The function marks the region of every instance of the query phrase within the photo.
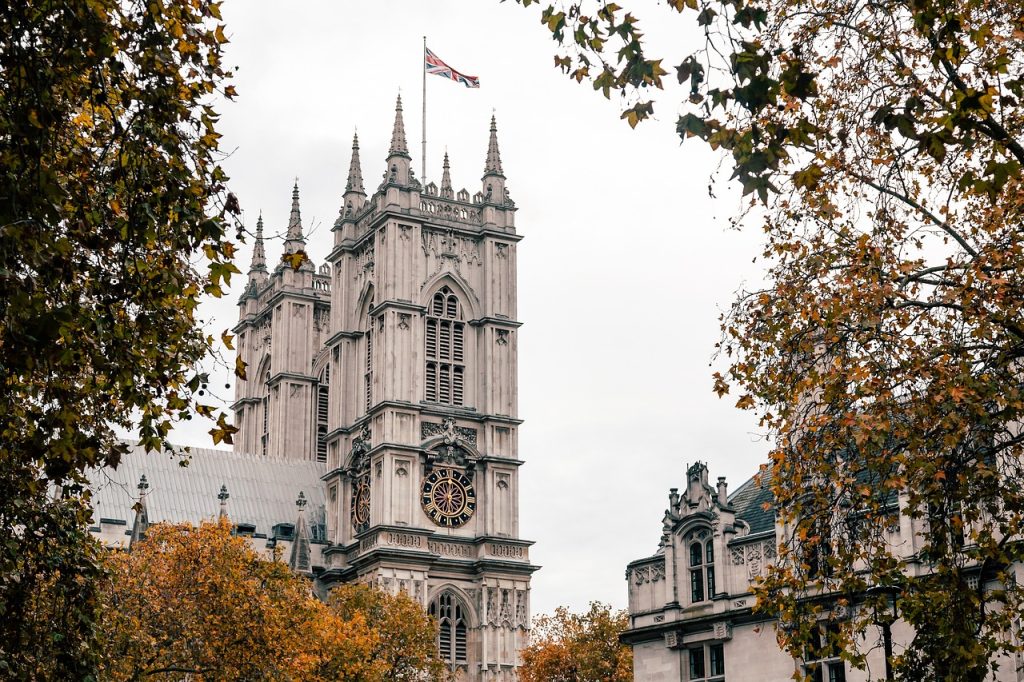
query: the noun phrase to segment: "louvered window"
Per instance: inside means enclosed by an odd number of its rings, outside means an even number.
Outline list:
[[[327,438],[328,428],[329,394],[330,366],[326,365],[321,373],[318,381],[317,392],[316,418],[317,422],[316,443],[316,458],[318,462],[327,462]]]
[[[447,664],[465,664],[468,659],[468,632],[462,603],[449,592],[444,592],[431,604],[429,612],[436,620],[439,628],[437,641],[439,657]]]
[[[460,406],[465,404],[465,329],[459,300],[447,286],[433,296],[428,312],[425,334],[425,401]]]
[[[369,327],[365,334],[365,372],[364,376],[365,410],[368,414],[372,405],[373,369],[373,329],[372,331],[373,318],[369,318],[368,323]],[[372,300],[369,308],[373,307]]]

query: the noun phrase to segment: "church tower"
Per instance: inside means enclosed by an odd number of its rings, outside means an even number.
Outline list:
[[[301,217],[298,181],[292,189],[291,207],[288,224],[284,230],[284,254],[270,273],[267,269],[262,214],[258,221],[253,255],[246,288],[239,301],[239,321],[234,330],[238,356],[245,364],[245,379],[236,379],[235,424],[240,428],[235,438],[235,451],[261,456],[326,461],[326,407],[317,411],[322,380],[316,360],[327,334],[330,300],[330,276],[325,265],[318,274],[306,254]]]
[[[326,512],[325,566],[312,568],[322,586],[361,581],[391,592],[401,590],[420,602],[440,623],[438,650],[446,662],[472,681],[511,681],[529,629],[530,542],[519,538],[519,480],[517,384],[517,322],[515,206],[505,187],[495,121],[492,117],[479,192],[454,191],[449,160],[445,154],[441,185],[423,184],[414,175],[399,97],[382,181],[369,197],[364,186],[358,137],[354,138],[342,206],[333,227],[334,245],[320,273],[306,260],[296,271],[287,260],[304,248],[295,189],[283,263],[267,274],[260,226],[247,289],[240,302],[239,355],[247,364],[247,380],[238,384],[236,449],[248,453],[325,459]]]

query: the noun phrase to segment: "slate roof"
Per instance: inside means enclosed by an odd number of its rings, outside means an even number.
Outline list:
[[[271,534],[274,525],[281,523],[294,524],[298,515],[296,501],[302,491],[307,500],[306,514],[314,539],[320,538],[325,518],[325,487],[320,477],[326,472],[326,464],[309,461],[280,459],[237,454],[223,450],[190,448],[188,466],[182,468],[183,457],[160,452],[146,453],[142,447],[133,444],[116,469],[106,468],[89,471],[90,486],[93,490],[94,522],[108,519],[125,522],[131,528],[135,513],[132,507],[137,500],[139,478],[145,473],[149,487],[146,499],[149,522],[188,522],[194,524],[217,517],[220,507],[218,496],[221,485],[226,485],[228,493],[227,512],[233,524],[254,524],[256,534]]]
[[[736,513],[737,517],[749,524],[751,535],[774,529],[775,517],[772,494],[769,487],[770,479],[766,473],[749,479],[733,492],[729,497],[729,503]],[[766,503],[771,505],[767,511],[764,507]]]

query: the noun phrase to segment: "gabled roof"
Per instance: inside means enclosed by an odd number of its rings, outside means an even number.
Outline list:
[[[295,502],[301,491],[308,502],[306,514],[316,540],[325,520],[325,491],[321,477],[326,471],[326,464],[302,460],[289,460],[238,454],[222,450],[193,448],[187,453],[172,455],[162,452],[146,453],[142,447],[133,444],[116,469],[106,468],[89,471],[90,486],[93,492],[94,522],[107,519],[131,524],[135,516],[133,506],[137,500],[139,478],[145,473],[149,486],[145,500],[149,523],[186,522],[194,524],[217,517],[220,507],[218,496],[222,485],[226,485],[228,494],[227,513],[233,524],[253,524],[256,533],[271,535],[274,525],[281,523],[295,524],[298,512]],[[188,466],[180,466],[187,459]]]
[[[755,476],[745,482],[729,496],[729,504],[734,510],[737,517],[749,524],[750,534],[754,534],[774,530],[775,516],[773,497],[770,488],[770,476],[766,473]],[[766,511],[765,505],[770,506]]]

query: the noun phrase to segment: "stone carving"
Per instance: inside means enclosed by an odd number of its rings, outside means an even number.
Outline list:
[[[372,273],[374,266],[374,246],[372,241],[368,241],[366,246],[354,254],[353,258],[354,262],[353,273],[353,279],[358,279],[365,275]]]
[[[528,627],[527,602],[527,593],[523,590],[516,590],[515,625],[524,627]]]
[[[444,232],[423,230],[421,234],[422,249],[425,255],[433,255],[441,261],[450,261],[457,271],[461,263],[481,265],[483,260],[480,255],[479,242],[472,238],[455,235],[453,231],[449,230]],[[436,269],[441,269],[443,263],[439,262]]]
[[[508,256],[508,245],[503,243],[495,243],[496,249],[496,257],[503,259],[506,259]]]
[[[627,572],[627,580],[631,580],[638,586],[648,583],[653,583],[664,579],[665,575],[664,564],[653,564],[655,565],[641,566],[637,567]]]
[[[491,588],[488,593],[486,621],[491,625],[499,625],[499,594],[497,588]]]
[[[364,423],[360,435],[352,441],[352,447],[349,462],[349,473],[354,476],[358,476],[368,471],[369,465],[369,459],[367,454],[371,448],[369,426]]]
[[[423,422],[421,425],[421,438],[425,440],[437,436],[443,436],[445,445],[452,445],[460,442],[475,446],[477,442],[477,431],[474,429],[456,426],[453,419],[447,418],[440,424],[429,422]]]
[[[511,624],[512,618],[512,589],[501,589],[501,602],[498,620],[501,623],[507,623]]]
[[[671,648],[677,648],[679,644],[678,632],[673,631],[664,633],[665,643],[666,647]]]
[[[761,542],[753,545],[747,546],[745,559],[746,560],[748,579],[753,580],[761,574],[762,562],[762,551]]]
[[[658,614],[654,616],[653,620],[655,623],[659,623],[664,622],[665,618],[664,614]]]
[[[399,317],[398,328],[401,330],[407,330],[410,326],[411,314],[407,313],[399,313]]]
[[[774,541],[768,540],[737,546],[731,546],[729,550],[731,563],[735,565],[746,565],[747,579],[752,581],[762,574],[765,566],[775,563],[777,551]]]
[[[731,626],[726,622],[720,621],[713,624],[714,639],[725,640],[731,639]]]
[[[497,331],[496,344],[504,346],[508,344],[509,330],[499,329]]]

